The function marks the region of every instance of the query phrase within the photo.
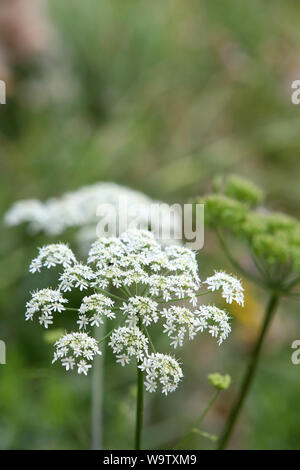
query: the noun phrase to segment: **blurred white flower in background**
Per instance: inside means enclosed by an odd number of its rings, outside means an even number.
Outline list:
[[[126,224],[136,224],[139,228],[146,229],[150,228],[155,233],[181,233],[181,214],[173,210],[166,204],[154,200],[140,192],[114,183],[104,182],[82,187],[76,191],[68,192],[57,198],[51,198],[43,202],[36,199],[30,199],[18,201],[6,212],[4,219],[6,226],[14,226],[24,223],[28,224],[28,231],[33,234],[42,232],[50,236],[56,236],[62,234],[67,228],[77,228],[77,238],[80,246],[87,246],[99,236],[107,235],[97,225],[105,211],[110,208],[110,212],[116,214],[116,218],[110,217],[110,231],[118,232],[119,220],[126,211]],[[179,242],[179,240],[172,239],[173,242]],[[129,227],[124,226],[124,231]],[[121,228],[119,235],[123,232]]]

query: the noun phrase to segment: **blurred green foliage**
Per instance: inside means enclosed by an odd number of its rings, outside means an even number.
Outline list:
[[[179,0],[143,2],[139,0],[48,0],[48,14],[56,35],[42,57],[13,67],[13,83],[5,106],[0,106],[0,215],[17,199],[50,197],[96,181],[112,180],[142,190],[152,196],[169,201],[182,201],[211,189],[212,181],[217,175],[237,173],[256,181],[266,191],[268,206],[298,216],[300,204],[299,180],[300,172],[300,110],[290,102],[290,85],[299,70],[300,35],[297,0],[273,1],[208,0],[183,2]],[[90,379],[67,375],[50,364],[52,352],[39,327],[24,324],[24,304],[31,290],[50,283],[53,277],[39,279],[26,273],[37,246],[47,241],[43,236],[31,237],[23,228],[8,229],[1,226],[0,245],[0,338],[7,342],[7,364],[0,367],[0,448],[88,448],[90,444]],[[145,445],[151,447],[167,445],[181,435],[203,408],[211,392],[205,378],[210,371],[230,372],[234,385],[225,394],[207,424],[207,431],[218,435],[246,359],[246,346],[239,335],[239,327],[234,327],[234,333],[228,343],[218,350],[206,338],[194,342],[181,354],[186,364],[184,385],[172,397],[147,396]],[[296,307],[286,304],[282,308],[290,311],[290,316],[279,317],[285,326],[294,321],[294,327],[272,338],[279,348],[267,352],[248,407],[233,445],[242,448],[300,448],[299,416],[297,410],[297,383],[299,370],[290,363],[289,346],[297,336]],[[105,397],[105,445],[111,448],[131,448],[130,428],[134,421],[134,377],[112,362],[108,352],[106,360],[110,366]],[[207,231],[205,247],[199,257],[204,275],[210,273],[210,266],[226,267],[225,257],[217,252],[214,238]],[[261,199],[261,195],[250,187],[242,196],[251,204]],[[226,192],[228,199],[242,192],[234,179]],[[196,435],[191,445],[198,447],[212,446]],[[221,199],[219,208],[229,226],[234,222],[224,212]],[[248,219],[247,232],[261,221]],[[264,302],[263,294],[255,291],[256,300]],[[243,217],[243,206],[234,216]]]

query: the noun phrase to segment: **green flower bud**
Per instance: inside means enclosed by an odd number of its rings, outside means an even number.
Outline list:
[[[261,235],[259,234],[254,237],[252,241],[252,246],[254,250],[258,257],[263,258],[266,262],[270,264],[279,263],[286,263],[290,259],[291,251],[287,238],[281,234],[273,235],[265,234]]]
[[[222,375],[218,373],[213,373],[208,375],[208,379],[212,386],[219,390],[224,390],[228,389],[231,383],[231,379],[230,375],[226,374],[227,375]]]
[[[252,212],[249,211],[246,215],[245,220],[242,225],[241,228],[241,232],[246,238],[251,239],[256,235],[266,233],[267,231],[267,224],[266,219],[264,215],[260,213],[252,211]]]
[[[295,271],[299,272],[300,270],[300,247],[292,247],[291,250],[291,257],[293,265]]]
[[[296,247],[300,248],[300,224],[298,223],[294,230],[292,230],[289,234],[289,240],[292,245]]]
[[[272,213],[267,215],[266,214],[265,218],[269,232],[272,233],[276,232],[278,230],[291,230],[296,228],[298,224],[298,223],[297,219],[281,213]]]
[[[205,219],[208,224],[214,227],[223,227],[231,229],[238,231],[241,225],[245,218],[246,214],[246,207],[242,204],[235,200],[225,196],[221,195],[210,195],[205,198],[201,201],[205,204]]]
[[[263,202],[264,196],[263,191],[257,186],[253,183],[245,179],[234,175],[227,179],[227,184],[225,190],[225,194],[230,197],[239,201],[251,207],[257,206]]]

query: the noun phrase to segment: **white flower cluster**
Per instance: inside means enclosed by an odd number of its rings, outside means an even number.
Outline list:
[[[223,341],[227,338],[231,330],[231,327],[229,321],[229,315],[225,311],[220,309],[215,306],[209,305],[202,305],[195,313],[199,315],[198,320],[198,330],[202,332],[206,330],[214,337],[218,340],[218,344],[221,345]]]
[[[94,295],[84,297],[82,301],[81,305],[79,309],[79,314],[80,312],[78,323],[80,329],[85,329],[88,324],[99,327],[103,322],[103,318],[104,316],[112,320],[116,316],[112,309],[114,305],[114,301],[108,297],[101,294],[92,294]]]
[[[53,323],[53,312],[61,312],[65,309],[64,304],[68,302],[68,300],[64,298],[59,290],[55,290],[47,288],[36,292],[32,294],[31,300],[26,303],[26,309],[25,316],[26,320],[33,320],[34,314],[41,313],[39,320],[40,324],[46,328]]]
[[[134,296],[129,298],[127,303],[123,302],[123,307],[120,308],[126,316],[126,322],[130,326],[136,326],[140,318],[142,323],[148,326],[153,322],[155,323],[159,320],[158,303],[154,301],[148,297]]]
[[[236,278],[224,272],[217,272],[212,276],[207,278],[204,284],[207,284],[209,289],[212,291],[216,291],[217,290],[222,289],[222,297],[225,298],[226,302],[231,304],[234,301],[240,305],[244,306],[244,290],[240,281]]]
[[[29,270],[32,273],[39,272],[42,267],[50,268],[57,265],[61,265],[66,268],[77,262],[76,261],[76,258],[71,249],[65,244],[61,243],[57,244],[52,244],[39,248],[39,255],[31,262]]]
[[[90,337],[85,333],[73,332],[75,333],[66,334],[55,343],[56,350],[54,354],[54,358],[52,362],[53,363],[60,359],[62,365],[66,368],[67,371],[73,369],[76,364],[79,372],[77,373],[87,375],[88,370],[92,367],[91,363],[96,354],[100,355],[102,354],[98,347],[96,339]]]
[[[72,266],[67,267],[61,275],[59,279],[61,282],[59,286],[62,291],[65,292],[70,291],[74,288],[79,288],[80,291],[88,289],[90,285],[90,281],[95,278],[93,270],[89,267],[80,263],[77,263]]]
[[[214,337],[219,340],[218,341],[219,346],[226,339],[231,330],[229,321],[230,319],[228,314],[223,310],[211,305],[203,305],[198,309],[193,312],[184,307],[178,306],[172,306],[168,309],[164,308],[161,314],[166,320],[164,326],[164,330],[172,340],[170,345],[175,347],[179,346],[182,347],[186,333],[191,341],[199,331],[202,332],[206,330]]]
[[[162,317],[166,319],[164,326],[164,332],[166,332],[173,342],[169,343],[176,348],[178,345],[182,347],[186,333],[191,341],[200,329],[199,322],[196,312],[192,311],[187,308],[179,306],[172,306],[168,308],[164,308],[161,313]]]
[[[120,327],[115,329],[111,335],[109,344],[112,348],[114,353],[116,354],[117,362],[121,363],[122,366],[124,366],[130,362],[131,357],[136,357],[138,361],[143,360],[148,353],[148,340],[138,327]]]
[[[79,239],[87,239],[89,243],[96,238],[96,224],[100,219],[98,215],[99,209],[111,206],[116,212],[120,217],[119,205],[121,200],[128,213],[128,225],[134,221],[138,221],[139,227],[147,229],[151,215],[155,211],[156,226],[151,228],[157,233],[163,229],[167,230],[172,225],[177,233],[181,226],[181,217],[175,213],[175,218],[171,223],[169,206],[153,200],[141,192],[113,183],[105,182],[82,187],[76,191],[68,192],[57,198],[51,198],[43,202],[34,199],[22,200],[15,203],[6,213],[4,219],[6,225],[11,226],[27,223],[31,233],[43,232],[49,235],[60,235],[69,227],[80,227]],[[131,216],[131,212],[137,212]]]
[[[88,258],[88,263],[96,267],[96,278],[92,286],[105,289],[111,284],[116,287],[138,285],[143,285],[153,297],[162,297],[166,302],[173,298],[182,299],[186,297],[195,305],[196,301],[196,294],[200,286],[200,280],[198,276],[198,269],[195,252],[183,247],[162,247],[155,239],[152,233],[142,230],[133,229],[124,233],[118,238],[101,238],[92,245]]]
[[[212,305],[203,305],[196,307],[201,285],[195,253],[186,248],[177,246],[161,246],[150,231],[133,229],[123,233],[120,237],[101,238],[92,245],[88,255],[87,264],[78,263],[70,248],[62,244],[50,245],[41,249],[38,256],[31,264],[30,270],[34,272],[43,266],[48,268],[60,264],[61,271],[58,290],[44,289],[33,294],[32,299],[27,303],[26,318],[33,319],[34,313],[41,312],[40,323],[47,328],[53,321],[53,312],[65,310],[64,304],[68,301],[61,294],[73,289],[93,291],[91,295],[84,296],[77,311],[76,319],[79,330],[85,330],[89,327],[100,326],[105,317],[112,320],[118,317],[118,322],[109,335],[109,344],[115,354],[117,362],[124,366],[134,358],[146,373],[146,386],[149,391],[155,391],[160,383],[164,394],[175,390],[182,376],[182,371],[176,360],[170,356],[156,353],[147,328],[160,324],[163,330],[170,338],[170,343],[174,348],[181,347],[186,338],[192,341],[198,332],[208,331],[220,345],[230,333],[229,314]],[[59,358],[68,371],[74,368],[77,358],[78,372],[86,374],[91,366],[90,362],[98,351],[95,340],[83,332],[67,334],[56,344],[57,348],[55,360]],[[224,273],[217,273],[205,281],[211,291],[222,289],[222,295],[230,304],[234,301],[243,304],[243,288],[237,279]],[[170,302],[170,306],[163,305]]]
[[[162,388],[162,392],[166,395],[170,392],[174,392],[183,376],[183,373],[181,368],[177,361],[173,357],[159,353],[153,353],[145,357],[141,365],[139,366],[141,370],[146,371],[146,378],[145,382],[146,390],[151,393],[156,391],[159,383]]]

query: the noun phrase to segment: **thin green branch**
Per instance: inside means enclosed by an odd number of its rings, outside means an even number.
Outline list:
[[[104,294],[112,297],[120,301],[124,302],[128,299],[122,298],[108,291],[106,291],[106,290],[99,287],[97,288]]]
[[[174,448],[175,449],[180,449],[186,442],[195,432],[195,428],[197,429],[203,421],[206,416],[208,412],[211,408],[216,400],[221,390],[219,389],[220,390],[216,390],[214,394],[210,400],[207,406],[202,413],[198,419],[194,424],[191,430],[187,432],[183,438],[180,441]]]
[[[299,283],[300,283],[300,277],[298,277],[296,278],[289,283],[286,288],[287,291],[289,291]]]
[[[126,294],[130,297],[132,297],[132,294],[130,290],[127,286],[124,285],[124,290],[128,293]]]
[[[156,350],[153,343],[147,328],[145,325],[143,327],[149,340],[150,345],[154,353],[156,353]]]
[[[230,438],[237,420],[241,411],[245,400],[249,392],[253,379],[255,375],[264,339],[269,326],[280,300],[280,294],[273,292],[267,306],[265,316],[259,336],[251,357],[250,361],[235,404],[229,416],[222,436],[220,439],[218,449],[224,449],[226,446]]]
[[[142,444],[142,437],[143,419],[144,397],[144,373],[139,366],[142,363],[139,361],[137,361],[137,394],[136,413],[136,417],[135,440],[135,450],[141,450]],[[138,327],[142,328],[141,321],[140,319]]]

